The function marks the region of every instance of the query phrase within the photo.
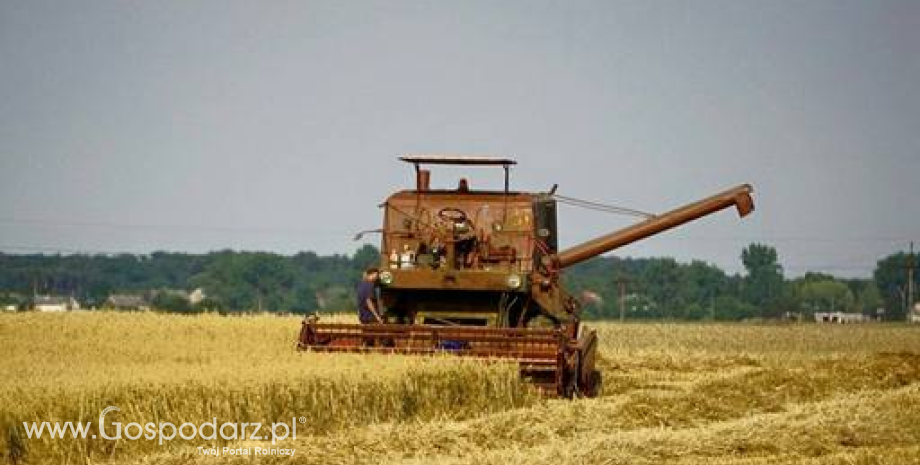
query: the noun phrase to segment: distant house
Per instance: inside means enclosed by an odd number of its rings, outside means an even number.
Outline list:
[[[816,322],[823,323],[836,323],[841,324],[858,323],[862,323],[871,321],[871,318],[860,313],[828,312],[816,312],[814,315]]]
[[[317,302],[317,306],[321,309],[333,309],[348,308],[349,305],[352,305],[353,299],[351,291],[348,287],[342,286],[332,286],[322,290],[316,291],[315,296]]]
[[[604,301],[602,297],[596,292],[586,289],[581,292],[581,301],[586,304],[598,306],[602,305]]]
[[[188,300],[191,305],[197,305],[206,299],[206,294],[202,288],[197,288],[188,295]]]
[[[909,316],[908,320],[912,323],[920,323],[920,303],[916,303],[918,304],[915,304],[913,310]]]
[[[61,312],[74,310],[78,310],[80,306],[78,301],[72,297],[56,296],[38,296],[34,298],[33,307],[36,311],[47,312]]]
[[[104,306],[107,308],[121,310],[145,310],[149,309],[149,304],[143,296],[126,294],[113,294],[107,298]]]

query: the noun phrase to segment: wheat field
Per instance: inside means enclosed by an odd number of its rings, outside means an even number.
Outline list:
[[[64,314],[0,314],[0,451],[9,463],[182,463],[291,462],[309,464],[710,464],[920,464],[920,326],[886,325],[597,324],[604,388],[601,398],[569,400],[541,399],[518,378],[514,366],[444,357],[428,358],[307,354],[293,350],[300,320],[270,316],[238,317],[79,312]],[[279,440],[277,446],[297,450],[293,457],[207,456],[197,447],[249,447],[272,443],[268,440],[171,440],[162,445],[146,440],[25,438],[22,421],[93,421],[110,404],[121,408],[116,419],[162,422],[287,421],[304,416],[296,438]]]

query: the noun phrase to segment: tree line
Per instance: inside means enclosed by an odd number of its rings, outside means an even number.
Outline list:
[[[367,245],[351,256],[339,255],[320,256],[312,252],[303,252],[290,256],[264,252],[241,252],[226,250],[204,254],[157,252],[146,255],[123,254],[113,255],[20,255],[0,254],[0,304],[26,306],[33,295],[74,296],[86,308],[103,307],[111,294],[144,295],[153,307],[169,311],[192,312],[211,310],[227,311],[312,312],[320,308],[347,309],[351,304],[350,292],[361,271],[378,260],[377,248]],[[207,297],[194,305],[174,291],[187,291],[201,287]]]
[[[85,307],[102,307],[111,294],[144,294],[154,307],[175,312],[218,311],[258,311],[308,313],[321,308],[332,311],[353,310],[353,289],[363,269],[378,262],[378,249],[367,244],[351,255],[320,256],[310,251],[288,256],[263,252],[240,252],[227,250],[203,254],[157,252],[147,255],[13,255],[0,253],[0,304],[26,306],[32,295],[60,295],[76,297]],[[682,263],[670,258],[638,258],[598,257],[573,267],[564,274],[567,288],[583,302],[586,318],[619,318],[622,310],[627,319],[717,320],[769,319],[795,317],[810,318],[814,313],[841,311],[894,320],[904,319],[906,303],[906,277],[904,271],[909,256],[901,252],[879,260],[872,279],[842,279],[823,273],[808,273],[792,280],[785,277],[775,249],[765,244],[751,244],[742,251],[740,258],[745,270],[743,274],[728,274],[716,266],[700,261]],[[203,288],[207,297],[193,305],[173,291]]]
[[[634,258],[600,257],[573,268],[566,278],[570,287],[585,304],[585,315],[594,318],[619,318],[621,310],[628,319],[716,320],[733,321],[753,319],[812,318],[815,313],[824,312],[860,313],[870,317],[888,320],[904,320],[907,306],[905,266],[910,258],[906,253],[892,254],[878,261],[872,279],[844,279],[823,273],[810,272],[796,278],[786,278],[774,247],[762,244],[751,244],[742,251],[740,258],[745,271],[741,274],[729,274],[717,267],[701,261],[681,263],[671,258]]]

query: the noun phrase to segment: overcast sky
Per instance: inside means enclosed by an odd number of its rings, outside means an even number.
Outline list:
[[[199,252],[226,248],[282,252],[352,253],[354,232],[380,224],[379,202],[393,189],[413,185],[412,171],[395,157],[407,153],[451,153],[507,156],[520,161],[512,174],[512,188],[544,191],[557,182],[561,194],[659,212],[740,183],[754,184],[757,212],[743,221],[729,211],[616,251],[623,256],[668,256],[709,261],[731,271],[740,270],[740,250],[753,240],[775,246],[789,275],[812,269],[848,276],[870,275],[876,260],[920,237],[920,2],[862,1],[413,2],[392,0],[376,2],[0,1],[0,250],[11,252],[149,252],[155,250]],[[559,224],[565,246],[631,223],[630,218],[564,209]],[[480,168],[470,175],[473,186],[500,187],[500,173]],[[455,185],[459,172],[434,172],[434,185]]]

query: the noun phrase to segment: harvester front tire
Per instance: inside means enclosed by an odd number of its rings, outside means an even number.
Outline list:
[[[587,385],[583,386],[581,394],[585,397],[589,398],[593,398],[599,396],[602,388],[602,373],[598,370],[594,369],[596,370],[592,370]]]
[[[571,368],[567,368],[564,374],[561,396],[566,399],[572,399],[581,392],[581,388],[578,382],[579,377],[578,374],[578,370],[580,358],[576,352],[575,356],[576,358]]]

